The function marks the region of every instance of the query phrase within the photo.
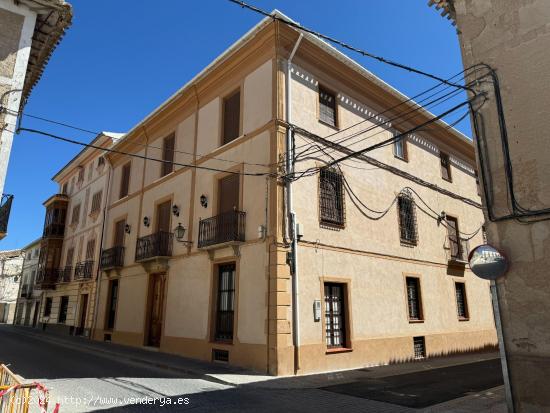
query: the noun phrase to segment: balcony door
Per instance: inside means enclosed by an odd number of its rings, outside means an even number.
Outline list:
[[[218,195],[218,214],[221,214],[239,209],[239,198],[240,194],[239,187],[239,182],[240,174],[232,174],[219,180]]]
[[[119,247],[124,246],[124,239],[126,220],[124,219],[119,221],[118,220],[115,224],[114,237],[114,245],[115,247]]]
[[[146,344],[149,346],[158,347],[160,346],[162,332],[164,299],[164,294],[166,278],[166,274],[152,274],[150,278],[149,291],[149,300],[148,298],[149,306],[149,321]]]
[[[157,206],[156,232],[170,232],[170,219],[171,205],[171,201],[167,201],[162,203]]]
[[[459,237],[458,224],[457,219],[453,217],[447,216],[446,220],[447,224],[449,243],[451,255],[453,257],[458,257],[461,255]]]

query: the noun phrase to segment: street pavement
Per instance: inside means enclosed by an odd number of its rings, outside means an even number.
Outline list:
[[[0,362],[10,365],[10,369],[30,381],[39,381],[50,389],[50,406],[57,402],[61,405],[60,413],[89,411],[120,412],[186,411],[201,412],[227,411],[232,412],[432,412],[484,412],[505,413],[505,407],[499,362],[494,353],[439,358],[422,362],[360,369],[343,372],[284,378],[275,378],[219,364],[208,363],[155,352],[72,337],[60,337],[30,329],[4,325],[0,325]]]

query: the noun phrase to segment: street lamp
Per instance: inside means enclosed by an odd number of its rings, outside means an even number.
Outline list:
[[[184,238],[186,231],[185,227],[183,227],[181,223],[178,223],[178,225],[174,230],[174,234],[176,241],[187,245],[190,246],[192,245],[192,241],[185,241]]]

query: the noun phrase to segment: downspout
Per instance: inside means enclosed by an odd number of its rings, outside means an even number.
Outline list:
[[[93,320],[91,329],[89,339],[92,339],[96,330],[98,309],[100,295],[101,283],[101,256],[103,248],[105,227],[107,221],[108,207],[109,203],[110,195],[112,172],[113,166],[109,159],[106,159],[108,163],[109,167],[107,181],[107,185],[106,194],[104,202],[103,218],[100,241],[100,246],[99,250],[100,254],[98,262],[96,277],[96,282],[95,301],[93,315]]]
[[[296,217],[293,207],[292,182],[291,177],[294,171],[294,133],[291,126],[292,120],[292,113],[290,105],[292,100],[291,75],[291,67],[292,61],[303,37],[303,33],[300,34],[287,61],[286,76],[286,81],[285,106],[287,126],[286,143],[286,173],[287,211],[288,217],[289,233],[291,241],[290,262],[290,269],[292,277],[292,327],[294,351],[294,374],[296,374],[300,368],[300,357],[299,349],[300,345],[299,328],[299,286],[297,274],[298,274],[297,249],[296,222]]]

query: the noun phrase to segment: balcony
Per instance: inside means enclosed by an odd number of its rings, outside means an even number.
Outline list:
[[[468,260],[469,250],[469,241],[463,238],[449,237],[448,239],[449,245],[447,249],[447,258],[449,263],[458,264],[464,265]]]
[[[58,269],[48,268],[44,269],[38,271],[37,277],[35,283],[36,288],[41,289],[54,289],[58,278]]]
[[[100,261],[100,266],[102,270],[105,270],[122,267],[124,266],[124,246],[116,246],[102,251]]]
[[[246,213],[241,211],[229,211],[216,216],[199,221],[199,229],[198,248],[207,248],[223,244],[245,242],[245,225]]]
[[[63,223],[56,223],[54,224],[50,224],[45,227],[44,226],[43,237],[63,237],[65,229],[65,224]]]
[[[60,283],[67,283],[71,281],[72,269],[73,271],[72,266],[66,266],[66,267],[58,269],[58,275],[57,282]]]
[[[94,263],[94,261],[90,260],[89,260],[82,262],[78,263],[75,267],[74,276],[75,280],[88,280],[92,279]]]
[[[1,198],[0,205],[0,240],[6,236],[7,232],[8,223],[12,205],[13,199],[13,195],[3,194]]]
[[[158,258],[170,257],[172,254],[173,234],[169,232],[160,231],[144,237],[138,238],[136,247],[135,262],[140,262],[157,259]]]

